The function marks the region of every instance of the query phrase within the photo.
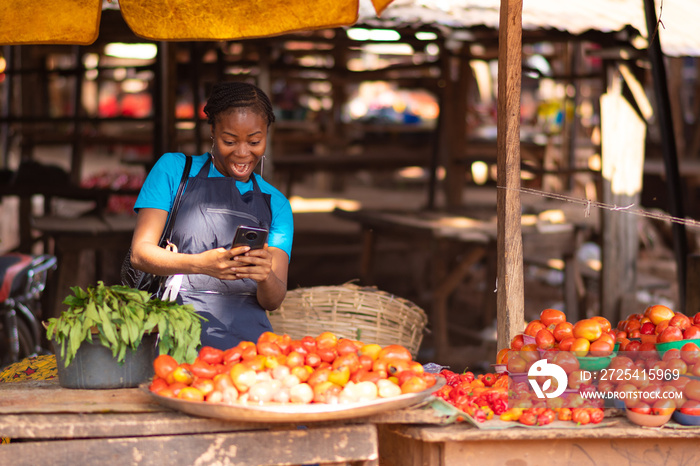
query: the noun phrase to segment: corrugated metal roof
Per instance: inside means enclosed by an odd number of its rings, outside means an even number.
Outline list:
[[[577,35],[590,30],[609,32],[619,31],[630,25],[647,38],[643,0],[523,0],[523,28],[527,30],[554,29]],[[394,0],[381,15],[381,19],[409,23],[432,23],[455,27],[484,26],[498,28],[501,0]],[[672,56],[700,56],[700,32],[696,23],[700,17],[700,0],[656,0],[657,14],[662,23],[659,28],[660,40],[664,54]],[[360,18],[376,17],[371,6],[367,9],[361,1]]]

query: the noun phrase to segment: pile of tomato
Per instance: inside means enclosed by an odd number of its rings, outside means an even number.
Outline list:
[[[224,351],[210,347],[201,348],[195,361],[191,364],[179,362],[167,355],[159,355],[154,362],[155,375],[149,390],[162,396],[191,401],[231,404],[254,403],[354,403],[418,392],[428,389],[436,383],[435,375],[425,372],[421,364],[413,360],[409,351],[401,345],[382,346],[339,337],[330,332],[324,332],[315,337],[306,336],[299,340],[293,340],[288,336],[265,331],[256,342],[244,341]]]

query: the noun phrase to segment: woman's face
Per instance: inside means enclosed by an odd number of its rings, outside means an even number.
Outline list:
[[[266,120],[262,116],[248,108],[236,108],[219,116],[213,128],[213,142],[212,153],[215,167],[224,175],[247,183],[251,174],[265,152],[268,128]]]

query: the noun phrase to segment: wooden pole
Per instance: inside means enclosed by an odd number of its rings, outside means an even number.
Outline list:
[[[497,217],[498,221],[497,242],[498,261],[497,266],[497,311],[498,349],[507,348],[513,337],[523,329],[524,319],[524,288],[522,246],[520,184],[520,110],[522,50],[522,0],[501,0],[499,27],[497,145],[498,190],[497,195]]]
[[[647,30],[650,40],[648,48],[651,65],[654,93],[656,98],[658,117],[669,198],[668,210],[671,216],[679,218],[685,217],[681,184],[677,156],[676,142],[666,75],[664,57],[660,44],[655,7],[655,2],[651,0],[644,0],[645,13]],[[679,305],[678,309],[681,313],[684,309],[686,278],[686,262],[688,250],[685,225],[678,223],[672,223],[672,229],[675,255],[677,266],[677,274],[679,290]]]

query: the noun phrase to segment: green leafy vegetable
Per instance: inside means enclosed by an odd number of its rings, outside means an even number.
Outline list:
[[[143,335],[156,331],[159,335],[159,354],[169,354],[181,362],[194,362],[201,342],[201,320],[206,320],[198,315],[191,305],[184,305],[158,299],[151,299],[149,293],[121,285],[105,286],[101,280],[96,287],[88,287],[86,291],[78,287],[71,287],[72,294],[62,302],[70,307],[58,317],[49,319],[47,329],[47,339],[57,341],[66,366],[70,364],[83,341],[93,342],[93,334],[97,334],[97,340],[112,351],[113,356],[120,362],[124,360],[127,348],[134,350],[140,345]]]

